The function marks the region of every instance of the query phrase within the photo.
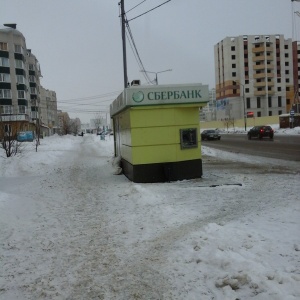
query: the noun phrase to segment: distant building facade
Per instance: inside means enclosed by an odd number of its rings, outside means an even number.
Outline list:
[[[12,126],[18,122],[18,131],[28,130],[32,130],[38,126],[43,126],[43,131],[46,135],[54,133],[52,129],[56,126],[57,120],[57,104],[55,92],[51,91],[49,96],[46,90],[40,84],[41,71],[39,62],[31,50],[26,48],[26,40],[22,33],[16,29],[16,24],[4,24],[5,28],[0,28],[0,122],[4,123],[8,126]]]
[[[247,35],[232,37],[227,37],[214,46],[215,75],[216,89],[216,117],[218,120],[231,118],[238,119],[249,116],[259,117],[277,115],[289,112],[292,109],[299,106],[299,95],[300,47],[299,42],[293,42],[292,39],[285,39],[283,35]]]
[[[200,111],[200,121],[212,121],[216,120],[216,90],[214,89],[210,89],[209,92],[209,101],[206,106],[203,107]]]
[[[41,122],[43,125],[48,127],[50,135],[57,133],[58,133],[58,123],[57,104],[57,100],[55,91],[52,91],[41,87],[40,94],[41,101],[40,102],[41,118]]]

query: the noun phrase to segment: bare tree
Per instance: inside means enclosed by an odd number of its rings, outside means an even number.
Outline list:
[[[2,116],[0,114],[0,138],[1,142],[0,146],[5,152],[6,157],[10,157],[15,155],[19,152],[21,144],[17,139],[17,136],[21,126],[20,122],[16,120],[13,120],[11,116],[10,115]]]
[[[36,121],[35,126],[36,124],[36,139],[35,143],[36,151],[37,152],[38,147],[40,144],[40,121],[37,117]]]
[[[102,117],[100,113],[97,113],[96,112],[95,117],[93,120],[94,125],[96,130],[99,131],[99,130],[101,126],[101,125],[105,124],[104,118]]]
[[[228,128],[227,129],[228,132],[228,130],[231,124],[234,129],[235,125],[235,121],[234,118],[225,118],[223,121],[224,127]]]
[[[77,119],[71,119],[70,122],[70,129],[72,133],[76,135],[79,131],[80,131],[81,127],[80,119],[76,118]]]
[[[61,119],[62,123],[62,128],[61,126],[62,134],[64,135],[71,134],[72,132],[72,125],[70,121],[70,120],[67,115],[63,115]]]

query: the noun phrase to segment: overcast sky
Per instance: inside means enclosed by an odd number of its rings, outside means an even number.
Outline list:
[[[122,42],[118,0],[0,0],[0,23],[17,23],[17,29],[22,32],[26,39],[26,44],[40,62],[43,77],[40,81],[45,88],[56,91],[59,108],[69,112],[72,118],[79,117],[83,123],[95,117],[97,111],[108,111],[109,105],[124,87]],[[128,23],[145,70],[153,72],[158,72],[170,69],[173,70],[158,74],[158,84],[197,83],[208,84],[210,89],[215,86],[214,71],[214,45],[227,36],[259,34],[284,34],[286,38],[299,38],[293,29],[293,15],[298,27],[300,19],[293,11],[300,11],[300,2],[291,2],[291,0],[222,0],[218,1],[190,0],[172,0],[158,8]],[[124,0],[128,20],[133,18],[167,1],[168,0]],[[147,82],[127,41],[128,80],[140,79],[143,85]],[[149,73],[151,79],[155,79],[155,74]],[[132,10],[128,11],[139,3],[142,4]]]

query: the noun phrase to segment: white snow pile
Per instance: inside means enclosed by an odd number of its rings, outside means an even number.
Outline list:
[[[238,299],[273,300],[300,300],[300,173],[294,169],[281,171],[280,166],[269,170],[266,159],[249,164],[251,160],[245,156],[214,150],[208,147],[202,147],[204,178],[167,183],[147,184],[132,183],[123,174],[117,176],[118,164],[113,165],[113,136],[101,141],[99,136],[87,134],[83,137],[73,136],[53,136],[42,139],[37,153],[33,144],[25,142],[19,155],[9,158],[0,155],[0,300],[31,299],[165,299],[234,300]],[[299,134],[299,129],[286,131],[281,134]]]

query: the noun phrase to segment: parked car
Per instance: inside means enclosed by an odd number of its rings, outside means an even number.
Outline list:
[[[261,139],[265,137],[267,137],[271,139],[273,139],[274,135],[274,131],[271,126],[254,126],[253,128],[249,130],[247,136],[248,134],[248,139],[256,138]]]
[[[220,140],[221,138],[221,137],[220,133],[216,130],[204,130],[201,134],[201,140]]]

